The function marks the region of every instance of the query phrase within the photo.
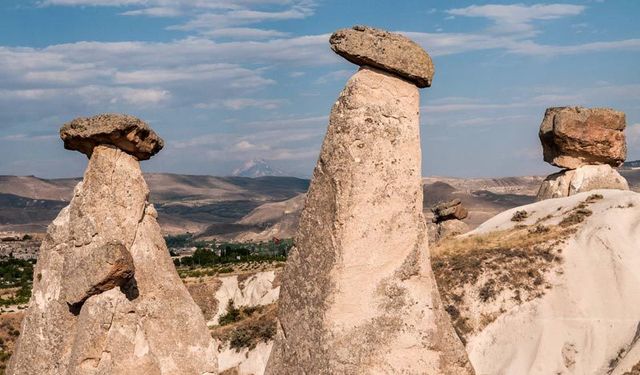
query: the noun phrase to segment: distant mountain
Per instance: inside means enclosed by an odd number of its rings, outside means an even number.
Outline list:
[[[150,190],[150,200],[158,211],[160,225],[165,233],[172,234],[190,232],[206,237],[240,240],[264,239],[291,236],[295,231],[298,217],[304,203],[304,195],[309,185],[309,180],[292,177],[277,177],[269,176],[254,178],[153,173],[144,175]],[[424,214],[430,219],[430,207],[441,201],[459,198],[470,212],[469,218],[465,220],[471,227],[475,227],[501,211],[533,202],[543,177],[481,178],[470,179],[439,177],[424,177]],[[74,186],[82,179],[43,179],[31,176],[0,176],[0,231],[44,232],[46,228],[73,196]],[[640,191],[640,169],[628,168],[620,171],[634,191]]]
[[[253,178],[269,176],[285,176],[286,174],[282,171],[278,169],[272,167],[263,159],[253,159],[248,161],[240,168],[235,169],[232,173],[232,176],[241,177],[248,177]]]
[[[640,160],[635,160],[637,161],[628,161],[624,163],[622,167],[623,169],[627,169],[640,168]]]
[[[257,208],[265,204],[285,201],[306,192],[309,184],[308,180],[291,177],[262,177],[258,178],[199,176],[158,173],[144,175],[151,191],[150,198],[159,214],[159,222],[165,233],[196,233],[212,225],[222,225],[233,224]],[[73,188],[81,179],[41,179],[36,177],[0,176],[0,231],[12,231],[43,232],[63,207],[67,205],[73,194]]]

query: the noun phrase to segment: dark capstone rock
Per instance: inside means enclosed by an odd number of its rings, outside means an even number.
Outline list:
[[[546,109],[544,118],[540,127],[539,136],[542,143],[545,161],[560,168],[575,169],[583,165],[596,164],[608,164],[614,167],[620,166],[626,158],[627,149],[624,131],[626,124],[625,113],[607,108],[555,107]]]
[[[60,130],[60,135],[66,149],[79,151],[91,157],[94,148],[98,145],[112,145],[134,156],[139,160],[146,160],[150,158],[163,148],[164,142],[146,123],[136,117],[120,114],[103,114],[88,118],[78,118],[62,126]]]
[[[456,199],[440,203],[431,209],[434,214],[433,221],[437,223],[449,220],[460,220],[465,219],[468,215],[468,210],[462,206],[462,203],[460,199]]]
[[[420,88],[430,87],[434,73],[434,66],[430,57],[426,51],[416,43],[404,36],[386,31],[365,26],[355,26],[350,29],[342,29],[335,32],[330,38],[330,42],[332,50],[354,64],[369,66],[390,72],[412,82]]]

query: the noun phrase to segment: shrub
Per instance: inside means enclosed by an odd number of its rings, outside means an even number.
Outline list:
[[[514,213],[511,219],[511,221],[516,222],[520,222],[524,220],[529,217],[529,213],[527,211],[523,210],[519,210]]]
[[[217,323],[221,326],[237,322],[241,319],[241,313],[240,309],[236,308],[234,302],[230,298],[227,308],[227,312],[219,317],[219,322]]]

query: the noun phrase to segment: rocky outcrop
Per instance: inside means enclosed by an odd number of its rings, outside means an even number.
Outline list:
[[[431,59],[427,52],[414,42],[402,35],[364,26],[354,26],[353,28],[339,30],[331,36],[330,43],[332,50],[354,64],[364,66],[369,66],[389,72],[412,82],[417,86],[422,88],[431,86],[434,73],[434,67]]]
[[[442,306],[430,265],[426,234],[426,223],[422,212],[421,161],[419,129],[419,92],[415,85],[388,72],[364,65],[347,83],[331,112],[328,129],[308,193],[296,236],[296,246],[290,254],[284,271],[279,303],[279,331],[265,373],[274,375],[301,374],[472,374],[473,370]],[[382,44],[399,49],[397,45]]]
[[[435,206],[431,209],[434,215],[433,221],[437,223],[449,220],[461,220],[465,219],[468,215],[468,211],[462,204],[461,199],[454,199],[449,201],[440,203]]]
[[[230,303],[237,307],[244,306],[250,307],[268,305],[277,302],[280,288],[279,284],[281,275],[279,270],[271,270],[262,272],[225,276],[201,282],[187,283],[187,287],[194,300],[202,309],[209,326],[218,325],[220,317],[225,314]]]
[[[50,226],[42,244],[35,271],[32,297],[23,324],[19,343],[8,370],[8,374],[150,374],[154,375],[213,374],[217,373],[215,345],[208,334],[203,316],[177,275],[156,220],[158,215],[148,200],[149,192],[136,158],[111,144],[101,144],[101,135],[76,146],[81,150],[91,150],[89,164],[82,182],[78,184],[68,207],[64,208]],[[115,138],[114,144],[124,144]]]
[[[546,110],[540,129],[539,135],[543,148],[544,160],[565,170],[547,177],[542,184],[537,196],[538,200],[570,196],[577,193],[597,189],[630,189],[627,182],[613,167],[621,166],[626,157],[627,148],[624,132],[626,126],[625,113],[605,108],[590,109],[579,107],[554,107]]]
[[[505,211],[466,235],[433,248],[433,264],[443,298],[461,336],[465,338],[470,359],[478,374],[627,374],[640,360],[638,321],[640,314],[640,296],[637,271],[640,261],[638,224],[640,220],[640,194],[622,190],[597,190],[562,198],[543,201]],[[528,213],[522,221],[512,221],[518,212]]]
[[[625,113],[608,108],[554,107],[546,110],[539,134],[543,149],[545,161],[560,168],[575,169],[583,165],[608,164],[614,167],[620,166],[626,158],[627,149],[624,131],[626,124]]]
[[[163,148],[164,142],[146,123],[132,116],[117,114],[104,114],[88,118],[78,118],[64,125],[59,132],[64,143],[64,147],[69,150],[77,150],[91,157],[94,149],[97,145],[112,145],[134,156],[139,160],[147,160]]]
[[[431,208],[431,210],[434,216],[432,220],[434,224],[433,228],[430,228],[430,241],[436,242],[448,237],[454,236],[465,233],[469,231],[469,226],[464,222],[462,220],[468,217],[469,212],[462,204],[461,199],[453,199],[453,200],[442,202]]]
[[[470,229],[469,225],[464,222],[460,220],[448,220],[436,224],[436,228],[435,239],[433,239],[437,242],[446,238],[455,236],[467,233]]]
[[[538,193],[538,200],[565,197],[587,191],[599,189],[610,189],[629,190],[629,185],[625,178],[609,165],[584,165],[575,170],[567,170],[548,176],[543,182]]]

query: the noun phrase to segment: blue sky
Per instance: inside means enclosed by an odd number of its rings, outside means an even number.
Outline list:
[[[310,176],[327,126],[327,116],[345,82],[358,68],[332,53],[327,39],[334,30],[359,23],[402,32],[421,44],[433,57],[437,72],[432,87],[422,90],[421,121],[424,175],[471,177],[546,174],[555,169],[543,163],[537,133],[546,106],[576,105],[614,108],[627,112],[629,159],[640,159],[640,28],[637,24],[640,0],[572,1],[553,3],[497,1],[263,0],[1,0],[0,5],[0,174],[35,175],[42,177],[81,176],[87,158],[76,152],[65,151],[58,137],[59,126],[73,118],[107,112],[124,112],[144,118],[166,141],[166,149],[142,166],[148,172],[226,175],[250,158],[264,158],[275,167],[299,176]]]

